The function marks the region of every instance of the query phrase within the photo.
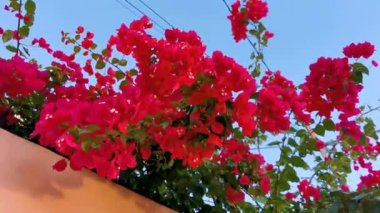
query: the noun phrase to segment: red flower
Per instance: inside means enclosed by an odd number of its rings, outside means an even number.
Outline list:
[[[309,181],[305,180],[303,180],[299,183],[298,188],[301,194],[302,198],[309,200],[312,196],[316,202],[317,201],[320,199],[320,189],[318,188],[316,188],[310,185]]]
[[[249,0],[248,2],[247,0],[246,6],[249,19],[254,22],[259,21],[263,18],[267,16],[268,12],[268,7],[267,3],[260,0]]]
[[[52,166],[53,169],[59,172],[64,171],[67,166],[67,164],[66,159],[62,159],[58,161]]]
[[[350,58],[361,58],[359,57],[369,58],[373,54],[375,50],[375,46],[368,42],[363,42],[365,43],[358,43],[356,44],[352,43],[344,48],[343,51],[344,55]]]
[[[87,32],[86,37],[88,39],[93,39],[94,38],[94,34],[91,32]]]
[[[92,40],[86,38],[81,42],[81,46],[85,49],[89,49],[92,48],[92,47],[94,44]]]
[[[40,91],[46,86],[48,78],[45,72],[39,71],[37,64],[30,63],[23,61],[25,60],[16,55],[9,60],[0,59],[0,94],[0,98],[3,94],[1,93],[5,92],[9,96],[13,98],[25,97],[29,95],[34,92]]]
[[[245,198],[245,194],[240,190],[236,190],[230,186],[227,186],[226,191],[226,195],[228,202],[230,202],[232,204],[239,204],[243,202]]]
[[[293,201],[295,198],[296,197],[294,193],[291,193],[289,192],[285,194],[286,200],[289,201]]]
[[[315,143],[316,148],[319,150],[321,150],[325,148],[325,143],[323,141],[319,140],[318,139]]]
[[[260,187],[263,193],[266,194],[269,192],[271,187],[270,186],[270,178],[266,176],[265,176],[261,179],[260,183]]]
[[[149,160],[150,157],[152,152],[150,147],[140,147],[140,150],[141,156],[143,159],[144,160]]]
[[[342,185],[340,186],[342,187],[340,187],[343,192],[349,192],[349,186],[346,184]]]
[[[236,2],[232,4],[231,9],[231,13],[228,17],[231,23],[231,27],[233,35],[235,41],[238,42],[247,38],[247,31],[248,31],[247,27],[248,21],[246,13],[240,11],[240,0],[237,0]]]
[[[0,35],[4,33],[4,31],[0,26]]]
[[[290,128],[290,119],[287,115],[290,110],[295,114],[296,119],[305,123],[310,123],[310,115],[303,111],[306,104],[300,97],[297,93],[295,87],[292,82],[281,75],[280,71],[274,72],[267,71],[265,76],[261,80],[263,87],[259,92],[258,101],[258,108],[259,110],[258,115],[260,127],[264,130],[277,134]]]
[[[48,53],[52,53],[54,51],[50,48],[50,44],[46,42],[47,41],[43,38],[38,38],[40,39],[33,39],[32,44],[33,45],[37,44],[38,42],[39,47],[45,49]]]
[[[266,39],[270,39],[274,37],[274,33],[273,33],[269,31],[265,31],[264,36]]]
[[[241,175],[239,179],[239,183],[243,186],[247,186],[251,183],[250,178],[246,175]]]
[[[84,31],[84,27],[82,26],[78,26],[76,32],[76,34],[82,34]]]
[[[357,114],[361,111],[355,106],[359,101],[358,95],[362,88],[362,86],[354,82],[351,75],[351,68],[347,58],[324,58],[320,58],[314,63],[310,65],[310,74],[306,77],[306,81],[302,86],[301,98],[307,103],[306,108],[309,112],[316,111],[320,116],[324,116],[330,118],[331,114],[334,109],[338,110],[341,114],[340,118],[347,118]]]
[[[272,164],[268,164],[265,166],[265,170],[268,172],[269,172],[273,171],[274,167]]]

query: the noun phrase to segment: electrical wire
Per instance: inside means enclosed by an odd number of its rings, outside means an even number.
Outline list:
[[[152,21],[154,25],[161,29],[164,32],[166,29],[161,25],[153,19],[151,18],[141,10],[135,5],[128,0],[124,0],[124,2],[125,2],[132,7],[137,11],[144,16],[148,17],[150,21]]]
[[[157,12],[155,10],[142,0],[137,0],[140,2],[152,12],[156,15],[163,21],[167,24],[172,28],[175,28],[171,23]]]
[[[141,16],[139,15],[132,9],[128,7],[120,0],[115,0],[117,3],[125,9],[132,13],[135,17],[139,18]],[[156,28],[154,24],[153,29],[159,33],[159,34],[164,35],[164,31],[160,28]],[[148,18],[151,20],[149,17]]]

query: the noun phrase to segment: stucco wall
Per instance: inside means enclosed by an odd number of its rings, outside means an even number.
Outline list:
[[[9,133],[4,130],[0,129],[0,212],[9,213],[25,212],[32,213],[54,213],[67,212],[96,213],[109,212],[113,213],[124,212],[138,213],[143,212],[168,213],[172,211],[137,194],[101,178],[89,171],[85,170],[79,172],[75,172],[68,168],[63,172],[57,172],[52,170],[52,165],[62,157],[48,150]]]

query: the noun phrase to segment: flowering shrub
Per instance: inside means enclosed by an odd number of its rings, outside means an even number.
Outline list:
[[[379,171],[373,169],[371,162],[379,156],[380,146],[373,121],[365,115],[364,109],[358,106],[363,74],[369,74],[368,67],[353,59],[370,58],[376,48],[368,42],[351,44],[343,49],[344,57],[340,58],[321,57],[312,65],[304,83],[297,87],[279,71],[267,71],[261,76],[260,64],[265,64],[260,49],[255,54],[252,72],[221,52],[216,50],[211,56],[205,54],[206,47],[195,31],[166,30],[164,38],[158,39],[147,33],[153,26],[147,17],[120,26],[116,33],[110,37],[105,47],[99,51],[94,39],[95,35],[79,25],[73,36],[62,31],[62,42],[74,47],[70,53],[53,49],[44,38],[33,38],[31,44],[43,49],[54,58],[49,66],[41,69],[35,60],[29,60],[29,51],[19,42],[25,39],[34,20],[35,6],[33,0],[27,0],[24,5],[12,0],[5,8],[14,13],[18,20],[25,24],[16,30],[0,30],[7,49],[15,54],[11,59],[0,59],[0,112],[6,127],[24,136],[34,138],[42,145],[53,149],[70,160],[62,159],[53,165],[53,170],[62,171],[68,166],[74,170],[91,169],[101,176],[118,182],[175,209],[183,211],[279,211],[324,208],[332,197],[329,191],[338,190],[349,192],[346,179],[353,163],[355,170],[362,168],[368,171],[368,175],[362,177],[357,190],[367,190],[378,186]],[[261,21],[268,13],[268,4],[260,0],[237,1],[232,5],[231,14],[227,17],[231,22],[233,37],[237,42],[247,38],[248,28],[259,44],[266,46],[274,34],[267,30]],[[269,164],[259,150],[262,145],[279,149],[281,154],[275,165]],[[305,157],[315,157],[314,169],[305,161]],[[312,175],[307,179],[300,175],[300,171],[311,171]],[[129,67],[126,58],[136,63],[135,67]],[[329,131],[333,136],[331,140],[324,133]],[[85,64],[78,62],[81,57],[85,58]],[[12,41],[17,42],[17,47],[11,45]],[[282,139],[270,142],[271,138]]]

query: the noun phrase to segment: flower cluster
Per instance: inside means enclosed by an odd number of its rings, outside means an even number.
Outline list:
[[[315,202],[319,200],[321,195],[320,194],[320,189],[315,187],[311,186],[308,180],[302,180],[298,185],[298,190],[300,191],[302,199],[310,200],[310,198],[313,198]]]
[[[356,106],[359,100],[358,95],[362,88],[362,85],[356,83],[352,77],[351,67],[347,58],[327,58],[321,57],[314,63],[310,65],[310,74],[306,77],[306,81],[302,86],[301,96],[305,101],[307,105],[306,108],[309,112],[317,112],[320,116],[324,116],[330,119],[332,111],[339,110],[341,118],[347,118],[357,114],[361,111]]]
[[[344,55],[349,58],[354,58],[359,59],[357,58],[363,57],[367,59],[370,57],[371,57],[375,50],[375,46],[368,42],[365,42],[361,43],[356,43],[358,44],[352,43],[344,48],[343,51]]]
[[[136,151],[145,159],[149,159],[148,149],[156,144],[165,152],[171,153],[171,159],[179,159],[192,168],[199,166],[204,161],[211,158],[216,148],[223,146],[225,139],[232,134],[226,124],[226,119],[239,124],[245,135],[250,136],[257,126],[254,117],[256,106],[248,100],[256,89],[256,84],[245,68],[220,52],[215,52],[211,57],[205,56],[205,47],[194,31],[186,32],[175,29],[167,30],[163,39],[157,40],[144,31],[152,26],[145,17],[134,22],[130,26],[122,25],[119,29],[117,35],[111,37],[107,46],[109,54],[116,50],[135,59],[139,73],[133,78],[128,78],[129,84],[122,85],[120,91],[114,90],[115,72],[110,68],[105,76],[95,72],[96,84],[87,88],[83,83],[78,83],[74,86],[58,86],[54,93],[48,96],[48,102],[43,108],[40,121],[37,123],[34,135],[40,135],[40,141],[42,145],[53,147],[63,154],[71,157],[71,167],[79,169],[84,167],[96,170],[99,174],[111,179],[116,178],[118,168],[124,170],[136,166]],[[54,64],[65,70],[73,81],[88,83],[81,73],[83,69],[73,61],[74,57],[68,56],[58,51],[54,51],[53,56],[61,61]],[[89,60],[85,66],[88,71],[91,65]],[[91,115],[82,116],[88,111],[92,111]],[[91,126],[96,126],[96,130],[90,132]],[[86,36],[86,44],[92,37]],[[241,93],[235,98],[233,93]],[[91,46],[85,46],[86,51]],[[101,60],[107,60],[107,56]],[[108,170],[103,169],[107,165]]]
[[[287,114],[290,110],[295,114],[296,119],[305,123],[308,124],[310,123],[310,115],[303,111],[306,105],[297,93],[295,87],[291,81],[282,76],[280,72],[278,71],[274,73],[268,71],[265,76],[261,80],[261,85],[264,87],[259,91],[258,102],[258,116],[260,123],[262,129],[276,134],[289,129],[290,127],[290,122],[289,118]]]
[[[248,32],[247,26],[249,21],[256,22],[260,21],[262,18],[266,17],[268,12],[268,8],[267,3],[261,0],[252,0],[244,1],[243,7],[241,7],[241,0],[236,0],[231,7],[231,14],[227,17],[230,21],[233,35],[236,42],[243,40],[247,38],[247,30]],[[273,34],[267,32],[267,38],[273,37]]]
[[[380,142],[372,143],[372,139],[379,140],[373,123],[361,117],[364,127],[352,118],[361,111],[357,106],[359,93],[362,88],[362,73],[368,73],[367,67],[358,62],[350,65],[349,58],[369,58],[374,52],[374,46],[368,42],[350,45],[344,48],[345,58],[320,58],[310,66],[310,73],[302,85],[297,87],[279,71],[274,72],[268,71],[263,75],[258,86],[253,76],[260,76],[260,63],[264,61],[260,47],[252,56],[256,66],[251,76],[247,69],[219,51],[214,51],[210,56],[206,54],[206,47],[195,31],[166,30],[163,38],[156,38],[148,33],[153,26],[146,16],[127,25],[121,25],[116,34],[110,37],[105,48],[99,53],[92,33],[79,26],[73,39],[68,33],[62,32],[62,43],[74,45],[73,52],[68,54],[58,50],[53,50],[44,38],[32,39],[32,45],[38,45],[54,58],[50,66],[42,73],[34,61],[27,62],[16,53],[10,60],[0,59],[0,122],[11,125],[16,121],[10,104],[30,95],[40,95],[43,103],[32,109],[39,117],[31,136],[38,138],[40,145],[51,147],[68,158],[57,161],[52,168],[57,171],[63,171],[68,165],[72,170],[91,169],[101,176],[113,180],[126,174],[135,174],[142,179],[153,170],[157,173],[162,171],[163,183],[158,190],[161,196],[161,187],[170,183],[164,182],[177,175],[169,168],[181,169],[189,173],[188,177],[202,176],[193,183],[205,183],[207,187],[182,187],[201,200],[206,196],[224,204],[230,210],[249,207],[242,204],[246,194],[267,200],[268,208],[272,208],[273,199],[283,199],[295,206],[297,197],[308,205],[321,199],[320,186],[311,186],[311,179],[298,182],[298,193],[289,192],[291,182],[300,181],[295,167],[309,169],[304,157],[321,151],[326,162],[321,159],[315,161],[332,165],[324,167],[336,175],[352,161],[355,169],[364,168],[369,174],[361,177],[360,190],[379,186],[380,171],[374,170],[370,160],[380,155]],[[267,3],[262,0],[236,0],[229,16],[235,41],[247,38],[248,24],[255,26],[249,31],[263,47],[274,34],[266,30],[260,21],[269,13]],[[269,143],[267,148],[279,148],[281,155],[276,167],[267,163],[259,148],[269,135],[277,137],[284,132],[282,140]],[[337,131],[337,141],[342,141],[330,150],[331,143],[324,142],[313,133],[321,135],[326,131]],[[0,29],[4,40],[19,39],[26,33]],[[34,5],[29,5],[27,14],[16,14],[18,19],[31,23]],[[334,122],[334,110],[339,112],[339,123]],[[321,119],[318,125],[311,115],[319,115]],[[349,191],[349,186],[342,184],[341,191]],[[351,158],[347,159],[334,159],[345,154]],[[78,63],[78,57],[84,57],[84,64]],[[333,186],[326,181],[321,188]],[[220,176],[212,177],[215,171]],[[309,126],[316,124],[314,130]],[[131,63],[135,68],[129,68]]]
[[[1,75],[0,84],[0,98],[7,96],[13,98],[19,98],[27,96],[34,92],[42,90],[46,86],[48,79],[48,77],[46,73],[38,70],[38,65],[36,64],[26,62],[20,57],[17,55],[8,60],[2,59],[0,57],[0,77]]]

